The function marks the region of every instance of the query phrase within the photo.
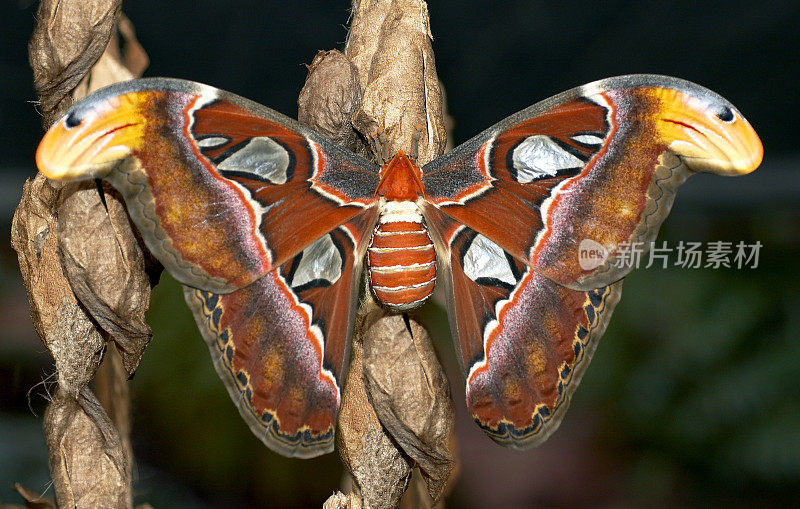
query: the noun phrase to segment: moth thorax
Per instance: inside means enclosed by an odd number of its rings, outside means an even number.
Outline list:
[[[432,293],[436,278],[436,260],[434,247],[426,228],[420,209],[413,201],[389,201],[384,204],[368,248],[367,263],[371,286],[376,297],[383,305],[398,311],[404,311],[421,305]]]

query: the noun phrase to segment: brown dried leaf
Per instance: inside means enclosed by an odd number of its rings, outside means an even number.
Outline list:
[[[367,397],[362,376],[362,348],[360,342],[354,342],[349,375],[346,379],[338,421],[337,444],[341,458],[353,478],[366,507],[383,508],[393,508],[398,504],[408,482],[412,466],[409,460],[397,447],[381,425]],[[379,309],[374,313],[384,313]]]
[[[58,371],[59,386],[75,398],[92,378],[101,360],[105,342],[75,297],[61,268],[58,251],[58,227],[56,219],[52,212],[58,205],[63,189],[59,183],[55,185],[40,174],[34,179],[25,183],[21,201],[12,221],[12,245],[17,252],[21,270],[26,286],[34,326],[53,357]]]
[[[131,73],[135,77],[140,77],[149,64],[149,58],[144,49],[136,38],[134,26],[130,20],[121,12],[119,12],[116,25],[116,30],[112,33],[104,55],[108,55],[121,65],[126,71]],[[95,71],[98,64],[95,64]]]
[[[50,461],[58,507],[94,507],[127,508],[132,506],[130,482],[129,460],[122,445],[117,431],[90,390],[84,387],[77,400],[59,389],[45,412],[45,436],[50,454]]]
[[[427,483],[430,496],[436,501],[442,494],[454,465],[454,455],[450,448],[454,424],[454,409],[446,377],[437,357],[427,331],[413,319],[406,321],[402,315],[387,314],[374,323],[363,335],[363,368],[366,390],[377,416],[384,427],[404,452],[416,462]]]
[[[72,96],[75,101],[79,100],[95,91],[117,82],[133,79],[134,75],[121,64],[118,59],[113,56],[115,50],[115,37],[98,60],[89,73],[87,73],[73,91]]]
[[[65,197],[58,212],[59,244],[63,269],[76,296],[96,322],[109,334],[119,348],[125,368],[129,375],[133,374],[152,335],[151,329],[144,319],[150,301],[150,279],[145,270],[144,254],[134,235],[121,197],[109,186],[105,186],[105,204],[100,196],[94,182],[83,182]]]
[[[357,6],[345,53],[358,68],[364,91],[361,108],[354,117],[354,126],[365,136],[371,136],[377,126],[386,131],[389,141],[388,151],[391,156],[401,150],[409,153],[418,126],[423,127],[418,149],[418,164],[425,164],[443,153],[446,141],[446,136],[442,115],[442,97],[435,68],[428,17],[427,4],[421,0],[394,0],[387,2],[364,0]]]
[[[361,105],[361,91],[356,68],[343,53],[336,50],[318,52],[311,64],[306,81],[298,99],[298,120],[337,144],[363,156],[368,156],[369,150],[352,126],[352,116]]]
[[[122,37],[121,43],[116,31],[114,31],[104,52],[91,69],[74,89],[72,96],[74,100],[78,100],[95,91],[115,83],[132,79],[140,76],[149,63],[149,58],[135,37],[134,27],[128,18],[120,13],[117,27]]]
[[[29,57],[34,76],[34,85],[40,98],[44,124],[46,128],[66,110],[73,101],[71,94],[73,90],[104,52],[111,36],[121,0],[88,0],[76,1],[42,0],[37,15],[37,20],[29,46]]]
[[[120,12],[117,21],[117,28],[122,38],[121,45],[121,55],[112,55],[136,78],[141,77],[144,71],[149,65],[149,58],[146,52],[136,37],[134,26],[127,16]]]
[[[40,173],[32,180],[28,179],[24,185],[20,205],[16,211],[12,223],[12,230],[11,241],[20,258],[20,268],[23,278],[27,281],[33,274],[40,259],[44,244],[51,232],[51,224],[54,220],[52,210],[57,201],[62,184],[49,181]]]
[[[419,469],[415,469],[412,475],[409,487],[403,497],[398,509],[443,509],[445,506],[444,499],[440,498],[437,502],[433,500],[428,491],[426,480],[422,475]]]

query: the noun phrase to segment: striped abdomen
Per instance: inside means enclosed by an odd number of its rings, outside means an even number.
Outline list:
[[[389,307],[398,310],[406,310],[422,304],[432,292],[436,278],[436,258],[433,244],[429,236],[419,209],[413,201],[389,201],[383,207],[368,249],[367,261],[371,285],[375,295],[380,302]]]

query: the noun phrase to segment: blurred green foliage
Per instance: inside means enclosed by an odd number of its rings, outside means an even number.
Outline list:
[[[624,489],[646,501],[660,490],[665,499],[698,504],[712,500],[748,505],[745,501],[791,500],[800,485],[800,393],[795,386],[800,376],[800,343],[795,339],[800,322],[800,271],[798,241],[784,244],[758,228],[746,217],[729,218],[708,233],[709,239],[765,241],[758,269],[654,269],[633,271],[624,282],[623,296],[579,391],[590,403],[604,409],[604,425],[598,440],[608,452],[627,463]],[[681,233],[669,227],[662,237],[674,246],[681,237]]]

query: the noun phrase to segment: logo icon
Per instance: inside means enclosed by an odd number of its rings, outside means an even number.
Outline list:
[[[601,244],[591,239],[583,239],[579,245],[579,250],[578,254],[579,258],[579,264],[582,269],[588,271],[597,268],[605,262],[609,255],[608,250]]]

